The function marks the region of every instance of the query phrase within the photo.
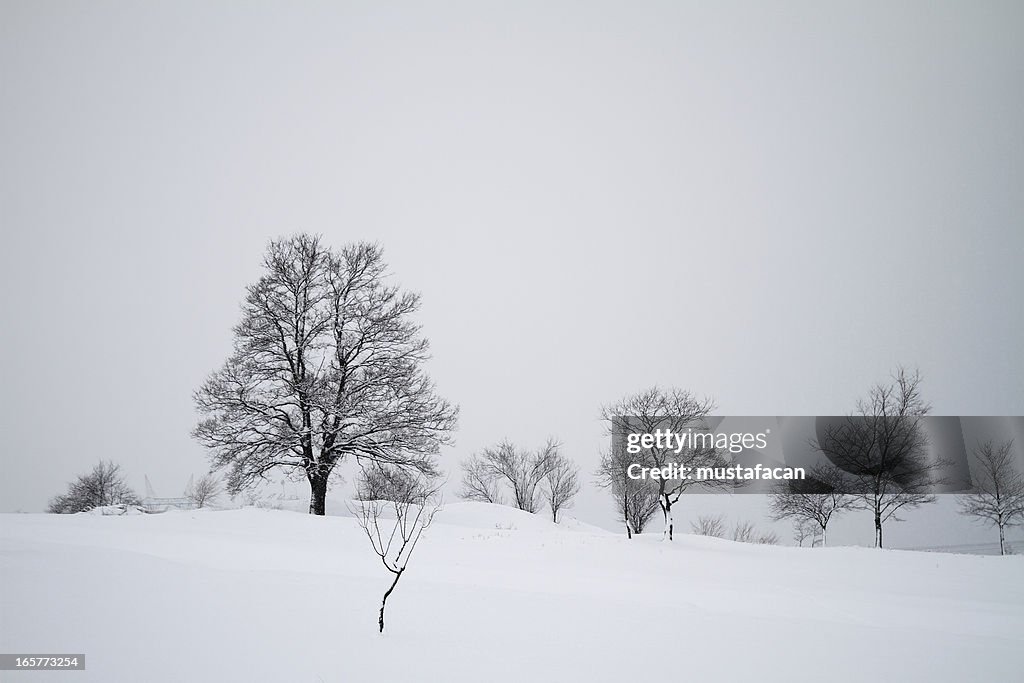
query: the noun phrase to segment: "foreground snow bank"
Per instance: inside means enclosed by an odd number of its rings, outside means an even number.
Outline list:
[[[0,598],[3,608],[0,650],[7,652],[85,652],[86,672],[7,674],[6,680],[174,681],[205,680],[290,681],[719,680],[790,681],[823,676],[832,681],[889,680],[928,681],[1015,680],[1024,643],[1024,558],[975,557],[850,548],[810,549],[758,546],[685,536],[668,545],[654,537],[629,540],[567,519],[563,524],[503,507],[459,502],[440,512],[389,604],[388,633],[375,633],[376,609],[388,579],[354,519],[255,509],[118,516],[0,515]]]

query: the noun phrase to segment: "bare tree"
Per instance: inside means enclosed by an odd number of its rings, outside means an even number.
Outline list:
[[[81,475],[69,485],[67,493],[56,497],[50,501],[48,509],[51,513],[65,514],[87,511],[97,507],[113,505],[140,505],[140,498],[125,482],[119,465],[109,461],[101,461],[87,474]]]
[[[698,516],[697,522],[691,522],[691,528],[694,534],[705,536],[721,538],[725,537],[725,525],[723,516],[719,515],[713,516],[708,515]]]
[[[624,398],[602,409],[602,418],[609,423],[609,432],[613,434],[624,426],[624,417],[630,431],[653,433],[659,429],[681,434],[690,431],[706,431],[705,420],[715,406],[711,398],[699,399],[686,390],[678,389],[663,390],[655,387]],[[647,466],[660,468],[672,463],[691,468],[724,466],[724,462],[713,446],[698,445],[677,451],[674,447],[649,448],[636,455],[634,462]],[[730,486],[722,480],[674,479],[659,478],[652,485],[657,487],[659,504],[665,522],[664,535],[670,541],[673,537],[674,525],[672,507],[690,486]]]
[[[814,541],[820,529],[816,523],[806,518],[797,518],[793,523],[793,532],[794,540],[798,541],[798,546],[802,547],[805,540],[810,540],[813,547]]]
[[[658,489],[648,480],[638,480],[628,476],[628,467],[634,460],[622,448],[613,448],[602,454],[601,463],[594,475],[599,487],[606,488],[611,492],[620,520],[624,523],[628,538],[632,538],[634,534],[640,534],[657,511],[659,507]]]
[[[833,466],[819,466],[812,469],[809,478],[801,480],[795,479],[780,482],[779,490],[769,495],[771,515],[775,520],[792,519],[797,523],[806,521],[817,526],[821,533],[822,545],[826,545],[826,529],[833,517],[842,511],[856,508],[858,504],[858,497],[844,492],[844,487],[850,486],[839,469]]]
[[[779,543],[778,535],[771,531],[763,532],[759,532],[753,522],[749,521],[738,521],[734,526],[731,535],[732,540],[739,542],[769,545],[775,545]]]
[[[460,493],[467,494],[468,499],[481,500],[487,495],[494,496],[502,483],[510,490],[513,506],[534,514],[540,506],[542,492],[539,487],[556,460],[559,445],[556,439],[549,439],[545,446],[533,452],[518,448],[509,441],[503,441],[495,447],[485,449],[463,463],[463,488]],[[472,472],[472,478],[466,478]]]
[[[378,618],[379,633],[384,631],[386,603],[406,569],[424,530],[428,528],[441,505],[440,484],[436,484],[436,477],[429,477],[417,471],[395,466],[374,463],[362,468],[357,481],[358,507],[351,509],[358,523],[370,541],[373,549],[393,578],[383,596]],[[386,495],[388,499],[379,499],[378,495]],[[385,513],[390,518],[392,514],[395,519],[385,519]]]
[[[576,464],[556,451],[549,461],[546,476],[546,488],[544,493],[552,515],[552,521],[558,524],[558,512],[572,506],[574,498],[580,490],[579,469]]]
[[[749,543],[756,542],[757,536],[756,526],[752,522],[744,520],[736,522],[733,528],[731,536],[733,541]]]
[[[859,401],[856,413],[836,424],[828,425],[819,439],[818,447],[832,463],[854,477],[859,506],[872,511],[875,525],[875,547],[882,547],[882,527],[887,520],[900,521],[897,512],[935,501],[930,489],[938,480],[941,463],[929,460],[922,419],[931,409],[921,396],[921,374],[900,367],[893,375],[891,382],[877,385],[870,390],[867,398]]]
[[[386,502],[404,502],[415,498],[417,494],[417,485],[421,483],[413,474],[403,468],[391,466],[361,466],[356,483],[356,499],[363,502],[381,501]]]
[[[221,492],[221,479],[212,473],[207,473],[186,490],[186,497],[194,504],[196,508],[202,508],[213,504],[219,496]]]
[[[465,500],[497,504],[503,504],[504,500],[500,488],[500,483],[491,468],[477,455],[462,462],[461,466],[463,474],[461,488],[458,493],[459,497]]]
[[[975,448],[974,453],[977,467],[972,469],[973,491],[960,497],[960,508],[962,513],[975,517],[998,528],[1001,555],[1006,554],[1005,529],[1024,522],[1024,477],[1015,467],[1012,441],[1003,442],[997,445],[989,440]]]
[[[421,366],[428,357],[428,343],[411,317],[420,307],[420,297],[385,282],[386,268],[380,247],[364,243],[348,245],[339,252],[329,251],[315,236],[299,235],[271,242],[264,259],[264,276],[248,287],[241,321],[234,329],[234,351],[222,368],[213,373],[195,394],[196,406],[205,416],[193,433],[210,451],[214,468],[228,468],[227,488],[232,495],[259,482],[269,471],[280,468],[291,475],[305,476],[311,487],[310,513],[324,515],[327,488],[336,465],[348,455],[371,461],[409,466],[428,474],[434,472],[434,453],[450,440],[458,410],[439,396]]]

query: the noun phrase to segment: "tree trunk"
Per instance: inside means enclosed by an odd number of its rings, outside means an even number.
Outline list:
[[[1005,555],[1005,545],[1004,530],[1004,526],[1001,522],[999,525],[1000,549],[1000,556]]]
[[[315,515],[325,516],[325,506],[327,487],[327,476],[318,472],[317,470],[311,470],[306,472],[311,488],[311,495],[309,513]]]
[[[632,525],[630,520],[628,503],[628,499],[624,492],[623,505],[623,520],[626,527],[627,533],[627,538],[631,539],[633,534],[632,529]]]
[[[882,548],[882,524],[881,519],[880,512],[876,511],[875,514],[875,547]]]
[[[664,535],[669,541],[673,541],[674,522],[671,510],[672,504],[668,497],[669,496],[663,496],[661,506],[663,511],[665,527]]]
[[[395,588],[399,580],[403,570],[399,570],[395,575],[394,581],[385,593],[382,600],[382,603],[379,614],[379,632],[382,633],[385,625],[384,617],[386,602],[388,598]]]

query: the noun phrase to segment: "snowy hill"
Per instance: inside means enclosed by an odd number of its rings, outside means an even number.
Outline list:
[[[252,509],[121,516],[0,515],[0,598],[4,605],[0,649],[5,652],[85,652],[88,669],[77,673],[7,673],[3,680],[150,681],[524,681],[736,680],[923,681],[1012,680],[1019,677],[1024,638],[1024,559],[873,550],[860,548],[808,549],[748,545],[686,535],[669,544],[654,536],[632,540],[571,520],[562,525],[509,508],[475,503],[449,504],[430,528],[388,606],[388,630],[376,633],[376,611],[389,579],[354,520],[345,516],[318,518],[289,511]]]

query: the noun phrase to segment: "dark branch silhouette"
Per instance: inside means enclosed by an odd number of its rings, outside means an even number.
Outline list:
[[[370,541],[374,551],[393,578],[383,596],[378,617],[379,633],[384,631],[386,604],[406,570],[416,547],[424,531],[431,523],[442,502],[439,491],[441,486],[436,479],[402,467],[374,463],[361,468],[357,484],[358,504],[351,509],[358,523]]]
[[[891,382],[879,384],[872,388],[866,398],[859,401],[856,413],[835,423],[826,426],[818,441],[818,449],[836,466],[853,479],[853,487],[860,507],[873,513],[875,532],[875,547],[883,547],[882,526],[888,520],[901,521],[897,514],[901,511],[934,501],[933,486],[940,482],[941,462],[930,459],[922,419],[931,409],[921,395],[921,375],[901,367],[893,375]]]
[[[195,429],[194,436],[211,450],[213,467],[228,469],[227,488],[232,495],[261,481],[273,469],[304,475],[311,487],[310,513],[324,515],[327,487],[336,465],[347,457],[412,467],[426,474],[434,472],[433,455],[450,440],[458,410],[439,396],[421,366],[428,357],[428,343],[411,317],[420,306],[419,296],[385,283],[386,268],[380,247],[368,243],[351,244],[338,252],[327,250],[316,236],[300,235],[271,242],[264,261],[264,275],[248,288],[241,322],[234,328],[234,352],[221,369],[212,374],[194,396],[199,410],[206,416]]]
[[[1012,440],[997,444],[987,441],[979,445],[974,451],[975,465],[972,469],[973,491],[960,497],[960,508],[963,513],[980,519],[998,529],[1001,555],[1006,554],[1005,529],[1024,523],[1024,476],[1015,466]]]

